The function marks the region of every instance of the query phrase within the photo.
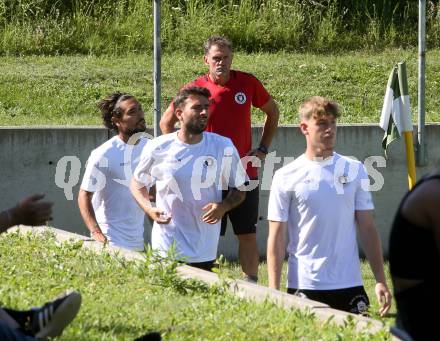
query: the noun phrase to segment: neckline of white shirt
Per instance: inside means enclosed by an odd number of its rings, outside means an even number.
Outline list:
[[[309,159],[305,154],[305,153],[301,155],[306,161],[314,165],[320,166],[322,167],[333,164],[336,154],[334,151],[332,155],[325,158],[319,157],[313,158],[315,159]]]
[[[198,142],[194,144],[190,144],[183,141],[178,137],[178,131],[176,131],[175,134],[175,141],[184,146],[189,148],[193,148],[198,146],[202,144],[205,138],[205,132],[202,132],[202,139]]]
[[[142,141],[143,137],[140,137],[137,142],[136,144],[131,144],[127,143],[120,138],[119,135],[115,135],[113,138],[116,140],[118,145],[121,146],[132,146],[134,147],[139,146]]]

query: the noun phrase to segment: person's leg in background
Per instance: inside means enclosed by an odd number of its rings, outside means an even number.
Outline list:
[[[38,340],[33,337],[29,336],[25,334],[18,328],[14,328],[9,325],[9,324],[2,321],[0,321],[0,340],[5,341],[33,341]]]
[[[228,215],[239,243],[238,256],[242,270],[245,276],[245,280],[256,283],[258,279],[259,251],[258,253],[256,230],[256,225],[258,221],[259,192],[258,187],[246,193],[246,198],[243,203],[228,213]],[[221,235],[225,235],[227,218],[225,216],[222,222],[222,228]]]

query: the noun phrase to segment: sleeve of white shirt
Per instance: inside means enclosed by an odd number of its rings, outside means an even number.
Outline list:
[[[278,172],[276,172],[273,178],[270,193],[268,205],[268,220],[272,221],[283,222],[287,222],[289,215],[290,199],[290,195],[288,191],[286,191],[285,187],[282,182],[282,175]]]
[[[233,188],[237,188],[245,184],[249,180],[245,170],[243,167],[242,163],[237,150],[230,140],[229,145],[225,148],[231,148],[232,154],[231,170],[230,175],[228,179],[228,187]]]
[[[80,188],[88,192],[96,192],[102,190],[105,186],[106,182],[106,178],[105,174],[108,167],[108,161],[101,153],[97,153],[93,150],[89,157],[83,178]]]
[[[142,184],[149,188],[151,186],[155,183],[154,179],[151,175],[151,170],[154,164],[154,156],[153,158],[154,144],[150,141],[146,144],[141,153],[139,162],[133,173],[133,177],[137,182]]]
[[[355,210],[370,210],[374,209],[374,206],[371,193],[367,188],[363,189],[362,182],[369,181],[368,174],[363,164],[361,164],[359,168],[359,174],[357,183],[357,187],[355,195]]]

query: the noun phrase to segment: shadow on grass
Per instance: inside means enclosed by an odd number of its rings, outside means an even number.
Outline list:
[[[83,331],[91,331],[99,335],[112,335],[118,339],[118,335],[125,335],[130,334],[137,335],[132,339],[135,341],[158,341],[162,340],[161,335],[164,331],[158,331],[146,328],[142,328],[131,326],[125,324],[115,323],[116,324],[109,325],[83,324]]]

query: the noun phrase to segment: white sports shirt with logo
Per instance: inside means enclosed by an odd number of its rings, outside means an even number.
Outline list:
[[[132,250],[144,250],[144,219],[145,215],[132,196],[129,186],[133,170],[137,166],[142,150],[148,140],[142,137],[136,145],[129,145],[122,141],[118,136],[114,136],[91,152],[81,186],[83,190],[94,193],[92,199],[92,204],[98,224],[111,245],[122,247]]]
[[[334,152],[333,156],[320,162],[309,160],[303,155],[277,171],[274,176],[270,194],[268,209],[268,221],[287,222],[289,239],[287,250],[289,255],[288,264],[288,287],[297,289],[326,290],[341,289],[362,285],[356,233],[355,210],[370,210],[374,208],[371,195],[368,189],[369,179],[362,163]]]
[[[134,179],[147,186],[156,184],[156,206],[164,211],[172,217],[169,224],[159,224],[155,222],[153,226],[151,243],[153,249],[159,250],[163,256],[175,242],[178,257],[187,262],[201,262],[210,261],[216,259],[220,230],[220,221],[215,224],[209,224],[202,221],[203,207],[209,203],[218,203],[222,201],[222,188],[238,187],[244,184],[247,178],[238,154],[230,139],[226,138],[214,133],[204,132],[202,140],[196,144],[186,144],[180,140],[176,132],[171,134],[163,135],[151,141],[143,150],[139,164],[134,173]]]

